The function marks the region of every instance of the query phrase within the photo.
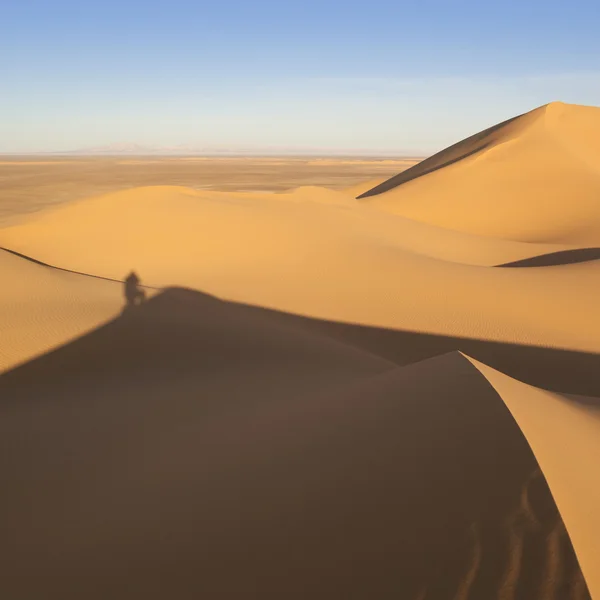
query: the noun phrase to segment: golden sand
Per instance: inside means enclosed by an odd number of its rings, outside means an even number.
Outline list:
[[[62,200],[40,210],[6,209],[0,233],[0,388],[5,492],[0,509],[12,519],[0,549],[12,598],[244,597],[250,589],[258,598],[403,598],[414,600],[554,599],[579,600],[599,596],[600,480],[597,472],[600,402],[600,109],[554,103],[480,133],[386,180],[380,169],[402,167],[399,161],[380,161],[363,179],[329,187],[304,179],[299,185],[200,189],[206,182],[175,184],[169,178]],[[122,279],[134,268],[148,286],[146,304],[123,311]],[[343,168],[324,160],[309,163],[316,170]],[[121,158],[123,168],[154,168]],[[363,161],[346,159],[342,167],[364,168]]]

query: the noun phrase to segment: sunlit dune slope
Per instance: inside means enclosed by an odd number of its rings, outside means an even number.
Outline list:
[[[120,308],[122,302],[119,284],[51,269],[0,250],[0,279],[1,283],[0,302],[0,371],[48,350],[112,317]]]
[[[0,230],[0,245],[64,268],[119,279],[134,267],[149,286],[186,285],[226,298],[320,318],[399,329],[591,351],[600,350],[600,322],[596,318],[600,284],[600,264],[592,262],[539,269],[498,269],[451,261],[446,257],[493,256],[501,263],[511,262],[506,257],[529,250],[534,255],[546,253],[552,245],[540,247],[474,237],[412,222],[365,207],[253,197],[250,202],[241,195],[211,194],[180,188],[141,188],[76,203],[33,216],[24,224]],[[430,257],[416,250],[445,255],[446,259]]]
[[[600,576],[597,568],[600,563],[600,515],[598,509],[600,505],[600,484],[598,476],[598,458],[600,454],[600,399],[555,394],[532,387],[515,380],[487,366],[470,359],[490,382],[501,396],[528,440],[546,478],[572,540],[590,591],[594,597],[600,596]]]
[[[22,223],[0,229],[0,245],[40,258],[50,263],[78,270],[92,269],[104,273],[112,272],[130,261],[148,263],[161,254],[160,265],[170,262],[172,273],[178,268],[169,260],[175,256],[185,266],[192,257],[202,270],[207,261],[219,267],[230,260],[240,264],[291,261],[298,262],[306,257],[348,245],[382,248],[387,252],[401,250],[454,262],[490,266],[572,248],[567,245],[545,244],[528,244],[460,233],[384,213],[357,202],[349,193],[308,186],[277,194],[264,194],[256,192],[221,192],[199,191],[184,187],[156,186],[129,190],[67,204],[22,218]],[[73,247],[83,248],[84,252],[74,253]]]
[[[432,224],[475,234],[529,242],[551,242],[598,246],[600,240],[600,108],[569,105],[557,102],[548,105],[484,131],[449,148],[363,194],[364,201],[387,211]]]
[[[251,309],[225,303],[188,290],[172,289],[70,344],[0,377],[0,436],[3,441],[1,513],[9,518],[0,542],[4,591],[15,597],[114,599],[206,596],[233,600],[252,590],[262,598],[424,598],[486,598],[501,594],[581,600],[589,598],[572,547],[530,447],[499,396],[476,368],[457,352],[402,368],[370,353]]]

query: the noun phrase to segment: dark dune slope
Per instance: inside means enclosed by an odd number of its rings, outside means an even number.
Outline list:
[[[334,598],[426,600],[541,597],[549,591],[554,598],[579,600],[589,597],[561,519],[529,446],[501,399],[470,362],[457,352],[401,368],[380,358],[264,312],[220,301],[188,290],[170,290],[92,333],[0,377],[0,464],[4,490],[0,502],[3,522],[0,555],[2,590],[10,600],[57,599],[278,599]]]
[[[546,254],[523,259],[516,261],[499,265],[499,267],[506,268],[538,267],[559,266],[586,262],[600,259],[600,248],[582,248],[578,249],[574,249],[554,252]]]

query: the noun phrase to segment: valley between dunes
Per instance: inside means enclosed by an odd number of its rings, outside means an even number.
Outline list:
[[[485,600],[600,600],[600,317],[600,108],[553,103],[481,132],[391,177],[340,189],[307,185],[279,192],[210,190],[178,185],[142,186],[64,202],[2,221],[0,228],[0,418],[3,534],[0,544],[1,588],[11,600],[174,598]],[[123,279],[134,268],[141,278],[148,301],[124,310]]]

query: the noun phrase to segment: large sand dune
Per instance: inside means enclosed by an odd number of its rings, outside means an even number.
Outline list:
[[[598,246],[600,241],[600,108],[553,103],[469,138],[368,191],[361,196],[380,208],[421,221],[461,231],[527,242],[554,242]]]
[[[68,202],[6,220],[0,230],[0,417],[3,532],[0,548],[2,590],[13,600],[103,598],[331,598],[435,600],[584,600],[600,596],[599,551],[598,411],[600,407],[600,202],[599,109],[552,104],[477,134],[389,180],[333,190],[307,184],[288,191],[215,191],[168,185],[138,187]],[[142,306],[123,310],[122,279],[132,268],[140,273],[149,299]]]

